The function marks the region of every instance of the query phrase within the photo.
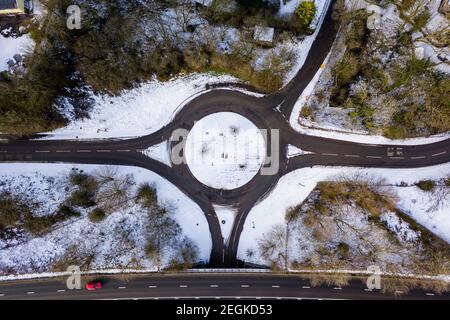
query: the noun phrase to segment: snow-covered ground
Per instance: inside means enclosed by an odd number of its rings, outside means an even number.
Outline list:
[[[81,250],[94,255],[92,269],[109,269],[131,265],[134,259],[138,260],[141,268],[156,271],[156,267],[145,257],[146,234],[145,223],[147,214],[134,208],[127,209],[113,213],[100,223],[91,223],[85,213],[79,218],[67,221],[51,232],[41,237],[25,239],[18,244],[11,244],[6,248],[2,245],[0,252],[0,266],[2,270],[16,270],[21,273],[38,272],[44,272],[73,245]],[[105,168],[104,166],[57,164],[2,164],[0,168],[0,179],[3,183],[0,187],[1,191],[9,185],[18,193],[27,196],[34,202],[40,203],[41,207],[40,214],[48,213],[58,206],[67,195],[61,183],[74,167],[89,173],[96,173]],[[114,167],[120,175],[132,174],[137,185],[141,183],[149,183],[154,185],[157,191],[159,203],[173,212],[173,217],[178,223],[182,229],[183,234],[194,242],[199,247],[199,260],[208,261],[212,244],[208,224],[200,208],[169,182],[148,170],[131,167]],[[164,252],[166,258],[175,253]]]
[[[145,150],[142,150],[142,153],[147,156],[164,164],[165,164],[170,167],[172,166],[171,157],[169,150],[169,145],[168,141],[165,141],[157,145],[151,147]]]
[[[49,133],[45,139],[85,139],[108,138],[124,138],[148,135],[160,129],[169,122],[184,105],[200,93],[205,91],[205,85],[219,82],[237,82],[235,78],[228,76],[214,76],[207,74],[196,74],[185,77],[181,77],[165,82],[154,80],[142,84],[136,88],[125,91],[118,96],[113,97],[108,95],[93,95],[95,103],[89,119],[74,121],[67,126]]]
[[[227,243],[231,234],[231,233],[237,213],[236,209],[230,206],[226,206],[214,205],[214,209],[218,217],[221,229],[222,236],[224,240],[224,243]]]
[[[351,168],[328,168],[320,167],[300,169],[282,177],[272,192],[251,210],[245,224],[240,240],[238,252],[238,257],[248,260],[247,254],[248,250],[256,251],[258,242],[264,235],[269,233],[273,226],[285,223],[285,214],[288,209],[303,202],[320,181],[333,180],[343,176],[360,175],[370,177],[383,178],[387,184],[399,185],[403,182],[410,185],[426,179],[441,179],[447,177],[450,171],[450,163],[426,168],[408,169],[373,169]],[[434,233],[450,243],[450,199],[444,202],[438,211],[427,213],[426,211],[430,204],[425,195],[416,187],[397,187],[392,187],[397,192],[400,199],[398,205],[412,218]],[[255,256],[253,263],[266,263]]]
[[[13,59],[14,54],[24,54],[27,50],[31,50],[33,48],[34,44],[33,40],[27,34],[17,38],[11,37],[6,38],[0,35],[0,72],[8,70],[8,66],[7,62]]]
[[[244,117],[235,113],[225,112],[220,112],[205,117],[195,124],[187,138],[185,151],[186,161],[192,174],[201,182],[206,185],[218,189],[224,189],[228,190],[237,188],[246,184],[257,174],[264,162],[266,153],[265,140],[259,129],[254,124]]]

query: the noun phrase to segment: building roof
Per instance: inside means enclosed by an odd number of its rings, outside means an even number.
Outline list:
[[[257,41],[269,43],[271,43],[273,42],[274,34],[274,28],[269,27],[265,27],[257,26],[255,28],[254,39]]]
[[[0,10],[13,9],[17,9],[17,5],[16,0],[0,0]]]

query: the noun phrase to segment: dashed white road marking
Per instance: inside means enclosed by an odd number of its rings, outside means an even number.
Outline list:
[[[302,286],[303,289],[309,289],[312,287],[308,286]]]
[[[443,155],[447,153],[446,151],[438,153],[432,155],[432,157],[435,157]]]
[[[112,151],[110,150],[97,150],[98,153],[109,153]]]
[[[56,291],[59,293],[61,293],[67,291],[65,289],[61,289]]]
[[[242,288],[248,288],[250,286],[248,285],[241,285]]]
[[[131,152],[131,150],[117,150],[117,152]]]
[[[150,285],[152,286],[149,286],[149,288],[156,288],[158,287],[154,285]]]
[[[189,286],[185,285],[181,285],[178,287],[183,288],[187,288]]]
[[[27,292],[27,295],[31,295],[36,293],[35,292]]]
[[[344,155],[344,157],[359,158],[360,158],[360,155]]]
[[[337,290],[342,290],[342,288],[340,287],[335,287],[332,289]]]
[[[406,158],[402,157],[390,157],[390,159],[395,160],[403,160]]]
[[[427,296],[435,296],[435,294],[433,293],[426,293]]]
[[[122,286],[120,287],[117,288],[119,289],[126,289],[126,287]]]
[[[367,156],[367,158],[376,159],[382,159],[382,157],[380,156]]]
[[[217,285],[210,285],[211,288],[216,288],[220,286]]]
[[[338,154],[328,153],[322,153],[322,155],[329,156],[338,156]]]
[[[46,150],[36,150],[35,153],[50,153],[50,151]]]
[[[72,151],[68,150],[57,150],[56,153],[69,153]]]
[[[280,288],[280,286],[278,285],[272,285],[272,288]]]
[[[427,158],[425,157],[427,156],[417,156],[415,157],[411,157],[412,160],[423,159]]]
[[[0,153],[7,153],[7,151],[0,151]]]
[[[90,153],[93,151],[89,150],[77,150],[78,153]]]
[[[363,290],[367,292],[372,292],[372,289],[370,289],[366,288],[366,289]]]

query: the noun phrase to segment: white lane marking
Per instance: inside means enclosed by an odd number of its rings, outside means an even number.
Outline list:
[[[340,287],[336,287],[332,289],[336,290],[342,290],[342,288]]]
[[[36,293],[35,292],[27,292],[27,295],[31,295]]]
[[[433,293],[426,293],[427,296],[435,296],[435,294]]]
[[[89,150],[77,150],[77,153],[90,153],[93,151]]]
[[[149,288],[156,288],[158,287],[154,285],[150,285],[152,286],[149,286]]]
[[[402,294],[405,292],[398,290],[394,292],[397,294]]]
[[[57,150],[56,153],[69,153],[72,151],[68,150]]]
[[[56,291],[60,293],[62,292],[65,292],[67,290],[63,289],[61,289],[59,290]]]
[[[131,150],[117,150],[117,152],[131,152]]]
[[[427,158],[425,157],[427,156],[417,156],[415,157],[411,157],[412,160],[423,159]]]
[[[7,153],[7,151],[0,151],[0,153]]]
[[[366,289],[363,290],[367,292],[372,292],[372,289],[370,289],[366,288]]]
[[[248,288],[250,286],[248,285],[241,285],[242,288]]]
[[[211,288],[216,288],[220,286],[217,285],[210,285]]]
[[[344,155],[344,157],[347,157],[358,158],[361,156],[359,155]]]
[[[123,287],[118,287],[118,289],[126,289],[126,287],[122,286]]]
[[[278,285],[272,285],[272,288],[280,288],[280,286]]]
[[[111,152],[111,150],[97,150],[98,153],[107,153]]]
[[[447,153],[446,151],[443,152],[431,155],[433,156],[431,157],[435,157],[443,155]]]
[[[326,153],[322,153],[322,155],[329,156],[338,156],[338,154]]]
[[[367,156],[367,158],[376,159],[382,159],[382,157],[380,156]]]
[[[306,289],[310,289],[310,286],[304,286],[301,288]]]
[[[50,151],[46,150],[36,150],[35,153],[50,153]]]
[[[0,294],[0,298],[1,297],[5,296],[5,294]]]
[[[181,285],[178,287],[183,288],[187,288],[189,286],[185,285]]]
[[[403,160],[406,158],[402,157],[390,157],[390,159],[395,160]]]

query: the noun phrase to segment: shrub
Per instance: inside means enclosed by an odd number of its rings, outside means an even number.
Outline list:
[[[416,184],[417,187],[424,191],[431,191],[435,188],[436,184],[434,181],[430,180],[422,180]]]
[[[73,206],[77,206],[87,208],[91,207],[95,205],[94,194],[88,190],[84,189],[79,189],[81,190],[75,190],[71,195],[69,199],[69,203]]]
[[[106,217],[106,213],[101,208],[97,208],[93,210],[89,213],[89,218],[91,222],[96,223],[103,221]]]
[[[444,181],[446,187],[450,187],[450,177],[449,177],[445,179],[445,183]]]
[[[309,26],[314,18],[316,13],[316,7],[313,1],[304,1],[300,3],[295,12],[299,19],[305,26]]]
[[[37,236],[42,234],[43,233],[48,231],[55,223],[55,217],[50,216],[40,217],[36,217],[31,215],[27,215],[24,222],[23,227],[28,231],[34,235]]]
[[[62,221],[72,217],[79,217],[81,214],[73,208],[67,205],[62,205],[59,209],[57,214],[58,220],[58,221]]]
[[[157,194],[155,188],[148,184],[143,184],[138,188],[137,195],[137,201],[141,203],[144,207],[149,207],[157,203]]]

